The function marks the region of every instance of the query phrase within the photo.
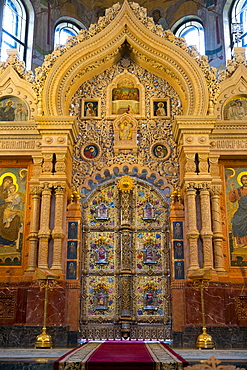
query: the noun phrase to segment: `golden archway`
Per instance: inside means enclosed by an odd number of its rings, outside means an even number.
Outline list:
[[[110,67],[120,59],[125,52],[138,64],[169,83],[178,92],[182,105],[184,115],[206,115],[208,110],[208,99],[209,95],[207,83],[203,70],[198,63],[198,55],[192,56],[183,40],[175,37],[170,31],[163,31],[161,27],[154,25],[153,21],[144,14],[144,9],[135,4],[124,1],[123,5],[115,4],[100,21],[98,25],[91,26],[88,32],[84,30],[75,38],[69,41],[64,49],[56,49],[44,63],[37,75],[43,85],[43,108],[45,116],[68,115],[70,102],[73,95],[82,83]]]

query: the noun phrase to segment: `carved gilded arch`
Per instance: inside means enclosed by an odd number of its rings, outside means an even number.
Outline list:
[[[37,72],[38,81],[41,87],[43,99],[43,109],[45,115],[68,115],[69,107],[72,96],[83,82],[102,72],[116,63],[127,49],[122,47],[125,43],[129,43],[128,52],[129,56],[137,63],[159,77],[167,81],[178,92],[183,108],[183,114],[192,115],[207,115],[209,94],[207,77],[205,71],[209,67],[206,61],[200,64],[198,54],[188,49],[183,40],[177,38],[169,31],[163,31],[161,26],[154,25],[153,21],[144,14],[143,8],[138,9],[139,5],[125,1],[121,8],[119,3],[109,10],[105,17],[101,18],[98,25],[92,25],[88,31],[83,31],[75,38],[70,40],[62,50],[57,48]]]

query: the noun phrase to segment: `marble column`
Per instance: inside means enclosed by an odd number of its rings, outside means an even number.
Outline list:
[[[220,273],[225,273],[224,264],[223,252],[222,245],[223,240],[222,227],[221,217],[220,206],[220,202],[221,186],[212,186],[211,189],[211,198],[212,216],[213,238],[214,252],[214,256],[215,270]]]
[[[40,200],[41,188],[38,186],[32,186],[30,187],[31,193],[31,213],[30,228],[30,232],[28,236],[29,243],[29,247],[28,262],[27,272],[34,272],[36,267],[37,267],[37,258],[38,236],[39,225],[40,205]]]
[[[63,225],[63,221],[64,215],[66,211],[64,203],[65,189],[65,187],[60,184],[56,186],[55,191],[55,217],[54,228],[52,232],[52,237],[54,241],[53,254],[53,260],[51,270],[56,270],[57,273],[62,274],[62,245],[65,234],[64,235]]]
[[[187,204],[188,226],[187,237],[189,245],[189,254],[190,260],[189,271],[193,271],[199,268],[198,257],[198,241],[199,233],[197,228],[196,209],[196,191],[195,184],[193,183],[189,183],[186,187]]]
[[[213,270],[213,257],[212,238],[213,234],[212,232],[211,221],[211,217],[210,196],[209,187],[208,183],[204,183],[200,184],[200,199],[201,217],[201,221],[202,225],[201,232],[200,232],[203,245],[203,260],[204,258],[203,267],[206,268],[212,268]]]
[[[38,267],[42,269],[48,269],[48,244],[51,232],[49,227],[50,223],[50,219],[51,197],[51,189],[49,185],[49,183],[44,183],[42,191],[41,213],[41,217],[40,228],[38,235],[39,241],[39,248]]]

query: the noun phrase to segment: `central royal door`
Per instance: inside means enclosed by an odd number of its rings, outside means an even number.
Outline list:
[[[154,339],[163,340],[171,336],[170,277],[169,273],[168,220],[168,205],[162,195],[151,185],[129,176],[124,176],[112,182],[102,185],[85,201],[83,208],[83,243],[81,261],[81,300],[80,323],[81,337],[85,339],[119,339],[124,338],[148,340]]]

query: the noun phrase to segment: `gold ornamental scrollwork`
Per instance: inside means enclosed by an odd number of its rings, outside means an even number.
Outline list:
[[[118,185],[117,185],[119,190],[124,193],[129,193],[133,190],[135,186],[134,181],[132,178],[128,176],[124,176],[118,181]]]

